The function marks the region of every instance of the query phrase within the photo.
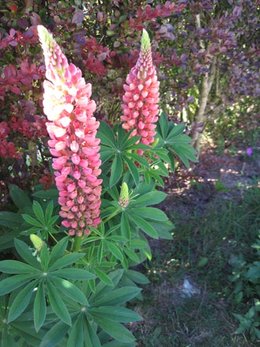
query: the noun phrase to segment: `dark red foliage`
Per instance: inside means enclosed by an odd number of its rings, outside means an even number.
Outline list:
[[[159,4],[154,8],[149,5],[147,5],[144,9],[140,8],[136,11],[136,15],[134,17],[130,17],[129,22],[129,26],[134,29],[138,30],[142,30],[145,26],[145,22],[155,21],[158,17],[162,18],[171,16],[173,14],[179,13],[184,9],[186,5],[182,4],[176,5],[176,2],[166,1],[166,3],[164,4]]]
[[[107,67],[106,69],[107,64],[111,64],[111,58],[116,54],[107,47],[103,46],[97,42],[97,40],[93,37],[89,37],[82,41],[85,43],[80,45],[80,51],[82,60],[85,66],[90,72],[95,74],[99,76],[104,76],[107,72]]]
[[[191,121],[197,106],[202,77],[210,70],[213,60],[217,58],[217,66],[219,77],[219,84],[214,85],[209,105],[223,104],[228,105],[237,102],[243,97],[257,97],[259,93],[259,66],[257,44],[258,33],[257,4],[252,0],[244,0],[239,2],[210,0],[146,1],[141,0],[127,1],[118,0],[101,2],[98,7],[96,0],[84,2],[84,6],[75,1],[50,1],[33,1],[33,7],[22,1],[1,2],[0,35],[0,105],[1,109],[0,124],[0,170],[11,163],[14,169],[13,176],[22,171],[22,178],[30,182],[35,170],[39,176],[48,166],[49,157],[44,144],[46,140],[45,118],[42,111],[42,82],[45,71],[42,53],[38,44],[36,26],[41,23],[51,30],[69,58],[83,70],[84,76],[93,86],[93,96],[97,104],[97,115],[112,123],[117,122],[121,115],[121,103],[122,89],[127,73],[136,62],[138,55],[141,29],[146,27],[152,39],[153,61],[157,67],[163,108],[167,105],[167,112],[176,117],[180,115],[184,109],[192,112],[188,113]],[[41,162],[30,166],[25,163],[28,156],[34,157],[41,152]],[[196,22],[196,17],[199,13],[201,22],[199,28]],[[5,170],[2,170],[5,177],[10,177]],[[48,180],[43,178],[42,183]]]

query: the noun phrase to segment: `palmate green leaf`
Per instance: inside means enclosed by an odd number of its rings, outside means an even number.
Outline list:
[[[165,139],[168,133],[168,120],[167,116],[163,111],[160,115],[158,124],[159,132],[163,139]]]
[[[188,136],[184,134],[180,134],[176,136],[168,136],[167,139],[167,144],[171,145],[172,146],[179,146],[177,145],[183,146],[187,148],[193,148],[190,146],[191,140],[192,139]]]
[[[19,346],[24,347],[31,346],[38,347],[41,341],[41,339],[42,335],[36,333],[33,326],[28,325],[28,322],[22,322],[18,319],[17,321],[13,321],[11,325],[12,329],[11,331],[16,334],[20,336],[20,341],[21,345]],[[17,347],[16,343],[13,345],[5,345],[5,347],[13,346],[11,347]]]
[[[51,252],[50,257],[49,264],[50,266],[54,264],[54,262],[61,258],[64,254],[67,248],[68,242],[68,237],[64,237],[54,246]]]
[[[140,140],[140,136],[132,137],[131,138],[132,143],[131,146],[127,149],[131,150],[129,149],[136,151],[140,149],[144,151],[147,150],[151,150],[151,146],[143,144],[139,142],[140,143],[136,144],[137,140]],[[136,141],[133,140],[136,139]],[[133,143],[134,141],[134,145]]]
[[[132,153],[128,153],[128,157],[133,160],[133,161],[138,163],[142,166],[147,167],[145,168],[149,168],[149,165],[146,159],[145,158],[140,156],[135,153],[131,152]]]
[[[169,175],[169,174],[168,170],[163,162],[160,162],[156,163],[156,171],[158,171],[160,176],[168,177]]]
[[[157,232],[151,224],[144,219],[140,217],[135,214],[136,215],[129,215],[133,223],[135,224],[144,232],[149,236],[153,238],[158,239],[158,234]]]
[[[146,239],[142,239],[138,238],[139,239],[132,239],[130,245],[131,243],[131,248],[134,249],[143,249],[148,247],[149,245],[148,241]]]
[[[118,341],[125,343],[130,343],[135,341],[135,338],[129,330],[125,328],[122,324],[116,322],[110,321],[102,317],[103,318],[97,317],[99,318],[95,317],[95,320],[98,324],[105,332]]]
[[[132,280],[134,282],[140,284],[148,284],[150,282],[148,278],[143,274],[139,272],[132,270],[127,270],[126,272],[126,276]]]
[[[159,170],[153,169],[148,170],[144,172],[144,175],[145,183],[148,184],[152,182],[156,182],[157,184],[157,186],[161,186],[162,188],[164,186],[164,182],[160,175],[160,174]]]
[[[71,282],[61,278],[55,278],[51,277],[51,281],[55,286],[56,289],[64,295],[76,302],[77,302],[83,305],[87,305],[89,303],[88,302],[85,295],[84,294],[78,287]]]
[[[167,215],[164,212],[159,209],[151,207],[139,207],[135,209],[133,209],[133,213],[129,212],[132,216],[135,215],[141,216],[143,218],[152,220],[164,222],[169,220],[168,219]]]
[[[97,336],[96,332],[91,324],[86,320],[84,322],[84,333],[85,343],[85,347],[101,347],[101,344],[98,336]]]
[[[14,320],[22,314],[29,304],[37,281],[33,281],[25,286],[17,295],[11,305],[9,309],[8,318],[8,323],[9,323]]]
[[[46,244],[44,243],[41,249],[40,254],[40,258],[41,266],[44,271],[47,271],[49,263],[49,257],[50,259],[49,251]]]
[[[133,206],[138,207],[136,206],[141,207],[146,206],[159,204],[161,202],[166,198],[167,194],[163,192],[159,191],[152,191],[138,197],[131,203],[131,207]]]
[[[27,214],[22,214],[23,219],[29,224],[41,229],[42,229],[44,225],[39,221],[33,217]]]
[[[140,260],[136,253],[132,250],[128,248],[124,248],[124,251],[125,253],[133,262],[138,263],[140,262]]]
[[[113,235],[112,233],[113,236],[110,235],[108,239],[110,239],[108,240],[114,242],[119,243],[125,243],[127,241],[126,238],[120,235]],[[119,227],[118,225],[116,229],[113,230],[115,230],[119,229]]]
[[[135,312],[129,309],[123,307],[115,306],[101,306],[99,307],[90,308],[89,310],[90,314],[96,317],[100,318],[104,317],[109,320],[122,323],[126,323],[140,321],[142,320],[142,317]]]
[[[111,292],[103,294],[101,298],[100,295],[98,298],[96,297],[92,304],[94,305],[92,306],[108,306],[119,305],[123,304],[137,296],[141,291],[141,289],[137,287],[136,287],[126,286],[128,287],[124,287],[116,289]]]
[[[136,185],[138,185],[139,181],[139,173],[137,168],[135,164],[129,159],[125,156],[124,155],[124,160],[126,163],[130,173],[133,178]]]
[[[32,196],[37,198],[49,200],[53,200],[58,199],[58,190],[56,189],[50,189],[48,190],[43,190],[37,191],[32,194]]]
[[[104,272],[99,269],[95,268],[95,272],[98,278],[105,284],[109,286],[113,286],[114,285],[113,282],[109,276]]]
[[[159,121],[158,130],[159,135],[161,138],[159,144],[159,148],[161,144],[161,146],[165,147],[182,161],[186,167],[189,167],[189,161],[195,162],[197,161],[195,149],[191,145],[191,138],[183,133],[185,128],[185,124],[180,124],[176,125],[171,122],[169,122],[166,115],[162,114]],[[174,163],[170,155],[170,161],[173,169],[174,167]]]
[[[112,292],[113,288],[112,289],[110,285],[108,289],[107,285],[103,282],[101,281],[97,284],[95,292],[96,293],[91,296],[91,300],[94,301],[98,298],[103,296],[108,290]],[[116,287],[121,279],[123,275],[124,271],[122,269],[118,269],[116,270],[111,272],[107,275],[110,279],[113,285],[113,287]]]
[[[146,184],[143,182],[142,182],[134,189],[133,193],[134,197],[137,197],[143,195],[152,191],[155,189],[155,185],[154,182],[149,183],[151,184]]]
[[[7,329],[2,329],[2,331],[0,337],[0,347],[2,347],[15,346],[16,342],[14,337],[9,334]],[[18,345],[17,347],[19,347]]]
[[[185,124],[176,124],[178,125],[174,125],[174,126],[170,131],[167,136],[166,141],[172,139],[174,137],[176,137],[182,134],[183,136],[187,136],[188,135],[184,135],[183,132],[185,129]],[[191,141],[189,137],[189,142]]]
[[[109,250],[115,257],[121,261],[123,260],[123,254],[118,246],[114,243],[106,240],[105,243],[106,246]]]
[[[52,272],[51,274],[54,276],[61,277],[70,280],[86,280],[95,279],[96,277],[96,275],[88,271],[82,269],[76,268],[64,268],[66,269],[57,270]]]
[[[195,150],[189,145],[183,144],[176,144],[169,148],[169,150],[179,157],[184,164],[188,169],[189,165],[190,167],[189,160],[195,162],[197,161],[196,154]]]
[[[18,288],[22,286],[33,279],[34,278],[34,274],[18,274],[20,275],[15,275],[7,278],[0,281],[0,296],[7,294]]]
[[[104,219],[112,214],[113,214],[116,212],[117,208],[114,206],[110,206],[105,209],[104,210],[102,209],[101,213],[101,217]]]
[[[155,229],[156,229],[159,236],[159,238],[163,239],[172,240],[173,238],[171,232],[174,228],[174,226],[170,220],[166,221],[168,222],[156,222],[154,221],[151,223]]]
[[[131,138],[130,136],[124,146],[124,150],[130,150],[141,149],[142,145],[142,143],[140,147],[138,143],[136,146],[136,142],[140,139],[140,136],[132,136]],[[146,145],[146,149],[148,148]]]
[[[109,186],[109,180],[107,179],[108,180],[104,180],[104,187],[106,187],[108,188],[104,190],[107,192],[108,192],[108,193],[112,198],[113,199],[117,201],[119,197],[119,192],[116,186],[115,186],[111,188]]]
[[[46,307],[45,292],[43,283],[40,283],[37,290],[36,295],[34,302],[33,310],[34,318],[34,325],[36,332],[38,332],[44,323],[46,318]]]
[[[138,249],[145,254],[146,257],[150,260],[152,259],[152,255],[150,245],[149,247],[149,243],[145,238],[145,236],[144,235],[142,239],[135,239],[131,240],[131,248],[134,249]]]
[[[101,139],[101,141],[102,145],[106,145],[111,147],[116,149],[115,138],[114,134],[110,126],[106,123],[102,121],[100,123],[98,134],[97,132],[97,137]]]
[[[157,148],[153,149],[153,154],[154,154],[159,157],[159,158],[167,163],[171,163],[171,160],[168,154],[170,152],[166,149],[164,148],[160,148],[156,149]]]
[[[40,264],[37,260],[32,254],[32,251],[31,251],[26,243],[20,240],[16,239],[15,238],[14,242],[16,250],[20,256],[25,262],[29,264],[33,267],[39,269],[41,268]]]
[[[0,252],[2,252],[4,250],[11,248],[13,248],[14,238],[17,236],[18,232],[19,231],[8,231],[8,233],[4,233],[1,237],[0,235]]]
[[[0,261],[0,271],[4,273],[13,274],[35,274],[40,273],[40,271],[29,265],[15,260],[2,260],[4,261]]]
[[[109,186],[112,187],[117,183],[122,175],[123,169],[123,162],[121,156],[122,155],[117,154],[114,159],[112,163],[111,170],[111,174],[109,182]]]
[[[66,334],[69,328],[69,326],[63,322],[61,321],[60,321],[51,328],[43,338],[39,347],[53,347],[58,345],[62,340]]]
[[[102,263],[103,256],[104,252],[104,241],[102,238],[98,245],[97,250],[97,259],[99,264]]]
[[[115,153],[115,150],[113,149],[108,148],[103,146],[101,146],[100,154],[101,154],[102,165],[104,165],[104,163],[105,163],[113,157]]]
[[[56,223],[56,222],[60,217],[58,215],[54,215],[54,217],[53,215],[49,221],[48,220],[50,226],[51,225],[52,225]]]
[[[50,271],[52,271],[66,267],[72,264],[77,262],[79,259],[83,258],[85,254],[83,253],[78,253],[74,252],[74,253],[69,254],[62,257],[55,261],[49,268]]]
[[[82,315],[79,315],[69,332],[69,336],[66,347],[84,347],[84,324]]]
[[[127,132],[120,126],[118,126],[117,129],[118,144],[120,148],[125,148],[125,146],[131,134],[131,132]]]
[[[12,199],[15,204],[18,208],[22,210],[26,207],[31,207],[32,203],[30,199],[26,193],[21,189],[17,186],[13,184],[9,184],[9,192]]]
[[[21,215],[20,215],[17,213],[7,211],[3,211],[1,212],[0,213],[0,225],[6,227],[7,227],[10,229],[15,229],[20,228],[23,221]]]
[[[49,280],[47,283],[47,287],[48,297],[51,307],[54,313],[65,323],[71,326],[71,318],[67,308],[65,304],[61,298],[59,292],[55,287]]]
[[[49,223],[53,213],[54,205],[52,199],[48,204],[45,211],[45,217],[47,225]]]
[[[45,217],[44,212],[39,202],[35,201],[33,201],[33,207],[32,205],[33,211],[38,220],[43,224],[45,224]]]
[[[121,224],[120,222],[121,233],[127,240],[130,239],[131,235],[131,230],[129,221],[128,217],[124,211],[121,216]]]

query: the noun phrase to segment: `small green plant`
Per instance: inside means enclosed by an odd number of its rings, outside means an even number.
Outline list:
[[[217,192],[227,192],[228,190],[224,183],[220,180],[217,180],[214,185]]]
[[[259,318],[260,306],[260,301],[256,300],[251,308],[244,315],[238,314],[234,314],[234,316],[239,322],[239,326],[237,330],[236,331],[237,334],[249,333],[251,337],[252,340],[255,341],[260,339],[260,328],[259,330],[260,322]]]
[[[233,271],[232,275],[230,279],[235,285],[233,293],[233,299],[236,304],[248,303],[252,305],[248,311],[244,314],[234,314],[235,318],[239,321],[239,326],[235,333],[242,333],[246,332],[250,334],[252,340],[260,339],[260,328],[259,330],[260,322],[259,315],[260,307],[260,303],[257,299],[259,293],[260,287],[260,261],[255,261],[253,257],[251,261],[246,261],[242,254],[239,256],[233,256],[230,262],[233,267]],[[259,258],[260,254],[260,241],[258,238],[257,242],[252,245],[252,248],[255,249],[256,253],[255,255]]]

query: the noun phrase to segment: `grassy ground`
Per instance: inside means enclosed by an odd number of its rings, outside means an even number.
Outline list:
[[[137,308],[140,314],[144,317],[144,321],[133,327],[138,343],[138,347],[216,347],[244,347],[255,346],[257,342],[250,342],[248,335],[234,334],[239,325],[232,313],[244,313],[248,310],[249,300],[243,300],[239,303],[235,302],[233,294],[235,284],[231,282],[232,268],[230,261],[235,255],[244,255],[248,261],[254,260],[255,254],[251,246],[256,240],[260,225],[260,194],[259,189],[253,188],[241,194],[241,200],[237,202],[237,193],[234,202],[229,196],[228,200],[223,199],[225,192],[219,192],[211,202],[198,209],[194,208],[192,213],[186,214],[184,208],[175,213],[174,206],[180,204],[180,201],[172,201],[173,197],[169,197],[166,204],[169,217],[175,222],[174,238],[172,242],[166,241],[157,241],[152,244],[154,257],[152,261],[146,265],[145,271],[152,282],[144,290],[144,300]],[[193,294],[189,297],[186,292],[189,287],[193,289]]]

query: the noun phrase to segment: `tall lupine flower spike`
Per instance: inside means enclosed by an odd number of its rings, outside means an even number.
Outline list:
[[[59,192],[59,203],[61,207],[60,215],[63,219],[62,224],[69,229],[69,234],[79,236],[90,233],[88,227],[100,224],[101,186],[102,180],[98,178],[101,172],[100,167],[101,163],[100,156],[100,140],[95,137],[100,123],[92,116],[97,104],[91,99],[91,84],[86,84],[81,72],[75,65],[69,63],[51,34],[42,26],[38,26],[38,33],[45,57],[46,73],[46,79],[44,83],[44,97],[43,101],[44,111],[48,119],[47,128],[50,138],[48,143],[53,159],[53,165],[56,185]]]
[[[125,130],[129,131],[133,130],[131,134],[133,136],[137,135],[141,137],[141,143],[148,145],[154,142],[156,123],[158,119],[159,86],[159,84],[154,64],[153,66],[151,47],[149,36],[146,30],[143,30],[141,42],[141,49],[137,63],[131,70],[127,77],[124,87],[125,93],[123,97],[123,114],[121,117],[122,125]]]

